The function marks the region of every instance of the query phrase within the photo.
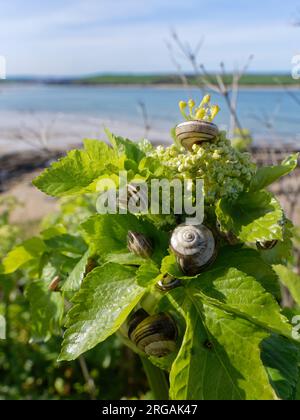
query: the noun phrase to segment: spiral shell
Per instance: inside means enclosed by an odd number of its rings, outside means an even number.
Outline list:
[[[278,241],[276,240],[273,240],[269,241],[258,241],[256,244],[257,248],[263,250],[268,250],[272,249],[277,245]]]
[[[214,123],[202,120],[193,120],[184,122],[178,125],[175,130],[176,137],[180,144],[188,150],[192,152],[192,146],[195,144],[200,144],[203,142],[210,142],[215,139],[219,132],[218,127]]]
[[[156,287],[162,291],[165,292],[169,291],[182,285],[180,280],[168,274],[166,274],[157,282]]]
[[[170,243],[171,248],[175,254],[178,263],[185,274],[191,276],[198,274],[209,266],[216,258],[217,250],[216,242],[213,234],[205,225],[193,225],[181,224],[173,231]]]
[[[161,313],[145,317],[145,311],[139,310],[131,319],[129,322],[128,336],[133,343],[143,352],[150,356],[161,357],[166,356],[176,350],[177,329],[176,325],[172,317],[166,313]]]
[[[126,193],[126,190],[124,195],[120,193],[125,191],[123,190],[119,190],[118,193],[118,199],[117,201],[119,209],[126,210],[128,210],[128,206],[131,198],[132,199],[137,203],[139,202],[139,208],[145,212],[148,208],[148,194],[144,190],[140,188],[140,184],[138,183],[130,183],[125,187],[127,191]]]
[[[153,249],[151,241],[143,234],[138,232],[130,231],[129,231],[127,235],[127,244],[129,251],[130,251],[143,258],[150,258],[153,252]]]

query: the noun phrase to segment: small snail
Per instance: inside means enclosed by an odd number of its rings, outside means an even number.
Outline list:
[[[130,183],[123,189],[118,191],[118,204],[119,208],[124,210],[128,210],[128,206],[131,198],[137,204],[140,209],[144,211],[148,209],[148,196],[147,192],[142,189],[138,183]],[[124,192],[125,189],[125,194]]]
[[[59,276],[55,276],[51,282],[48,287],[48,290],[53,292],[58,290],[60,281],[61,280]]]
[[[256,245],[258,249],[264,250],[268,250],[272,249],[277,245],[278,241],[276,240],[272,240],[270,241],[260,241],[256,242]]]
[[[185,274],[191,276],[198,274],[205,269],[215,260],[217,252],[217,245],[213,234],[205,225],[194,225],[180,224],[172,233],[170,244],[171,248],[175,254],[178,263]]]
[[[175,288],[181,286],[181,281],[178,279],[168,274],[166,274],[157,282],[156,287],[158,288],[162,291],[166,292]]]
[[[129,251],[130,251],[143,258],[148,258],[152,255],[153,251],[152,243],[150,241],[144,234],[138,232],[130,231],[129,231],[127,235],[127,244]]]
[[[97,267],[97,263],[94,258],[89,257],[87,261],[87,263],[85,269],[84,277],[86,277],[93,269]]]
[[[149,356],[162,357],[171,353],[176,350],[177,329],[176,325],[170,315],[166,313],[160,313],[150,316],[143,310],[139,310],[130,318],[129,323],[128,336],[132,342],[134,342],[137,347]]]
[[[190,120],[192,121],[187,121],[180,124],[175,128],[176,137],[180,144],[188,150],[192,152],[192,146],[195,144],[200,144],[203,142],[210,142],[217,136],[219,132],[218,127],[214,123],[202,120]]]

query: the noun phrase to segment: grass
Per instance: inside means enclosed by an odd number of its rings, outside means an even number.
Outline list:
[[[181,80],[179,76],[174,74],[122,74],[118,75],[112,74],[105,74],[103,75],[98,75],[77,79],[72,81],[73,84],[96,85],[166,85],[174,85],[181,84]],[[288,74],[247,74],[241,77],[240,85],[251,86],[277,86],[278,84],[287,85],[300,85],[299,80],[295,80]],[[199,81],[195,76],[187,75],[188,80],[191,85],[196,85]],[[227,75],[224,79],[225,83],[227,84],[231,83],[232,75]],[[215,81],[215,75],[211,74],[209,77],[210,81]]]

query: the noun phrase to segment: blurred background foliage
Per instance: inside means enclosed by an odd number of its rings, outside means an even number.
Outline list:
[[[6,340],[0,340],[0,399],[99,399],[146,398],[148,386],[139,358],[129,349],[122,344],[119,338],[115,335],[99,346],[92,350],[76,361],[69,363],[56,363],[61,342],[61,336],[53,336],[45,343],[31,341],[30,306],[24,293],[25,286],[31,281],[27,276],[25,271],[19,270],[15,275],[0,275],[0,314],[6,318]],[[0,256],[4,255],[16,245],[26,238],[26,226],[21,226],[9,223],[10,215],[16,206],[21,205],[13,197],[1,198],[0,207]],[[42,229],[46,228],[53,223],[57,225],[68,225],[70,231],[75,232],[78,224],[90,214],[93,208],[93,203],[89,197],[62,201],[62,211],[47,217],[42,223]]]

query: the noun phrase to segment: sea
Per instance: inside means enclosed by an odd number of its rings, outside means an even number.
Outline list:
[[[154,142],[171,143],[170,129],[182,120],[178,107],[178,101],[193,98],[196,102],[200,102],[203,94],[201,90],[196,88],[188,90],[182,87],[164,86],[96,86],[28,84],[0,84],[0,153],[9,149],[20,149],[49,143],[62,147],[80,142],[83,137],[103,137],[103,127],[109,128],[117,134],[137,140],[145,136]],[[237,113],[242,127],[250,130],[256,144],[268,143],[300,145],[300,89],[286,90],[279,87],[255,87],[247,88],[243,87],[239,91],[237,106]],[[217,103],[221,110],[215,121],[221,129],[229,129],[230,114],[224,98],[216,93],[212,93],[212,103]]]

